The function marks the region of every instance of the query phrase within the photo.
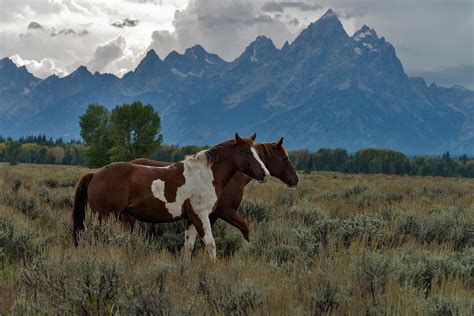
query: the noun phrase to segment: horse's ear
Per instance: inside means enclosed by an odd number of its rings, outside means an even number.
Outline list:
[[[239,136],[237,132],[235,134],[235,140],[239,143],[243,142],[242,138]]]
[[[256,133],[255,133],[249,137],[252,141],[255,141],[256,137]]]
[[[281,137],[279,141],[278,140],[277,145],[281,147],[283,144],[284,137]]]

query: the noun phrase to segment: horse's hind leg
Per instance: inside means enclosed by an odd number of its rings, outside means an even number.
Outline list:
[[[118,213],[118,218],[125,226],[129,227],[132,232],[136,221],[136,219],[131,216],[128,211],[129,211],[128,208],[127,208]]]
[[[187,221],[185,233],[184,253],[184,257],[185,261],[190,261],[194,247],[195,241],[197,235],[197,231],[194,225],[189,221]]]

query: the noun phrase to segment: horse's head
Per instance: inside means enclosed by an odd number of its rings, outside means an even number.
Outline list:
[[[298,175],[289,159],[287,151],[283,145],[283,136],[279,141],[270,143],[262,143],[256,144],[257,151],[265,164],[271,175],[277,178],[289,186],[289,187],[293,187],[297,185],[299,181]]]
[[[242,138],[236,132],[235,136],[236,144],[236,148],[233,157],[236,168],[241,172],[261,182],[265,182],[269,174],[269,172],[257,153],[254,147],[255,134],[248,138]]]

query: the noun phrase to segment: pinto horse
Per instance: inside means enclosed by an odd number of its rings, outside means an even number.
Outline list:
[[[242,201],[245,186],[253,179],[241,172],[236,172],[232,178],[225,187],[221,195],[218,200],[217,205],[214,211],[210,216],[211,225],[219,218],[230,224],[240,230],[245,240],[249,243],[249,228],[245,221],[237,211]],[[290,187],[294,187],[298,184],[299,180],[298,176],[289,159],[288,154],[283,144],[283,136],[279,141],[273,142],[255,143],[255,149],[267,168],[271,175],[277,178]],[[171,162],[164,162],[152,160],[144,158],[139,158],[131,161],[131,163],[143,165],[156,166],[161,167],[171,165]],[[193,240],[187,239],[185,243],[185,249],[188,257],[192,251],[194,244]],[[122,218],[122,220],[133,223],[135,219],[127,218]],[[255,138],[254,134],[251,138]],[[187,229],[189,231],[189,224]]]
[[[73,238],[77,246],[77,232],[84,229],[85,207],[88,201],[92,211],[99,213],[100,217],[111,214],[122,214],[146,222],[168,222],[186,219],[195,232],[202,238],[209,254],[212,259],[216,259],[216,248],[209,216],[213,211],[224,188],[237,171],[241,172],[264,183],[269,173],[254,148],[253,139],[249,138],[241,138],[236,132],[235,139],[223,142],[209,149],[201,151],[192,157],[165,167],[158,167],[138,165],[126,162],[113,163],[83,176],[77,186],[75,194],[73,212]],[[192,238],[186,235],[187,239]]]

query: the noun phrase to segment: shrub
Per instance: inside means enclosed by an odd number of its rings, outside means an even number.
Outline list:
[[[137,223],[145,233],[151,242],[156,244],[157,248],[161,249],[165,249],[173,253],[178,253],[181,249],[184,243],[184,224],[181,220],[177,222],[167,223],[157,223],[153,224],[149,223],[137,222]]]
[[[460,210],[452,208],[442,212],[433,212],[426,222],[423,230],[423,234],[422,238],[424,242],[430,243],[435,242],[440,243],[449,242],[453,244],[457,250],[466,247],[472,247],[474,244],[474,222],[470,219],[466,218]]]
[[[260,201],[252,200],[243,200],[238,210],[238,211],[244,218],[258,223],[263,222],[267,222],[273,218],[275,213],[274,209],[268,205]]]
[[[0,193],[0,199],[5,205],[10,207],[23,213],[32,219],[36,219],[42,217],[46,212],[42,208],[38,199],[34,194],[30,192],[23,189],[21,189],[16,192],[6,192]]]
[[[461,279],[469,285],[474,285],[474,268],[472,265],[474,258],[474,251],[471,249],[458,254],[454,256],[446,254],[442,254],[434,255],[427,251],[420,252],[414,251],[406,253],[400,256],[401,267],[398,278],[403,286],[411,286],[419,289],[427,296],[430,292],[435,278],[440,282],[447,279],[452,276]]]
[[[105,219],[100,224],[95,217],[89,218],[86,223],[86,230],[79,234],[79,246],[83,247],[111,245],[121,247],[125,249],[135,256],[141,256],[146,255],[152,252],[158,252],[162,247],[154,238],[147,236],[143,229],[137,224],[133,231],[130,231],[129,227],[125,226],[112,216]]]
[[[16,262],[29,261],[39,255],[46,246],[52,241],[51,237],[41,237],[36,230],[25,223],[16,222],[5,214],[0,213],[0,249],[2,250],[1,255],[2,261],[5,260]]]
[[[172,314],[172,304],[168,288],[166,286],[166,279],[172,268],[167,263],[158,263],[143,269],[137,269],[133,272],[132,279],[125,286],[125,290],[122,297],[118,301],[117,308],[119,312],[128,315],[167,315]]]
[[[302,209],[293,207],[284,212],[284,216],[290,223],[294,223],[298,225],[301,223],[306,226],[310,228],[315,226],[323,218],[318,209],[308,209],[306,208]]]
[[[52,208],[58,208],[56,209],[65,208],[71,209],[73,205],[72,196],[70,193],[55,192],[51,192],[51,191],[44,187],[42,187],[40,191],[40,196],[44,201],[46,203]]]
[[[21,280],[34,295],[26,303],[21,300],[17,302],[13,308],[13,312],[21,310],[35,310],[40,313],[65,314],[109,314],[114,311],[121,278],[124,272],[122,265],[111,256],[87,252],[77,256],[69,254],[63,256],[58,254],[48,257],[39,257],[23,269],[21,275]]]
[[[427,304],[427,314],[431,316],[448,316],[459,315],[459,308],[454,300],[441,296],[437,296],[430,299]]]
[[[353,196],[358,195],[368,190],[368,186],[358,184],[354,186],[347,189],[343,192],[342,196],[347,199],[351,198]]]
[[[389,279],[396,276],[396,264],[391,256],[380,252],[370,251],[364,251],[363,253],[354,258],[351,267],[354,283],[361,291],[362,295],[369,294],[375,302],[380,294],[384,293],[386,285]]]
[[[311,315],[317,315],[328,314],[335,311],[338,307],[342,300],[343,294],[341,289],[339,285],[334,282],[330,281],[320,282],[319,281],[311,284],[310,287],[307,291],[310,296],[311,302]]]
[[[73,178],[67,178],[69,179],[64,179],[60,180],[56,179],[45,179],[43,182],[44,185],[50,188],[67,187],[74,187],[76,184],[78,180],[79,179]]]
[[[244,281],[243,283],[239,284],[227,279],[215,278],[210,286],[206,285],[211,289],[207,291],[206,299],[211,309],[214,314],[233,315],[247,315],[256,310],[261,306],[262,302],[260,293],[250,281]],[[202,285],[201,287],[206,287]]]
[[[384,230],[386,223],[382,218],[376,215],[363,214],[359,214],[340,221],[336,227],[335,232],[337,242],[342,242],[348,248],[354,238],[361,237],[365,235],[368,237],[369,241],[376,236],[383,236]]]

